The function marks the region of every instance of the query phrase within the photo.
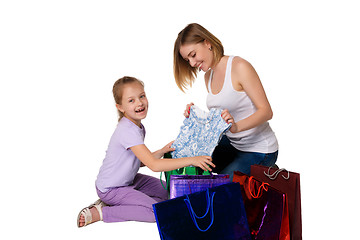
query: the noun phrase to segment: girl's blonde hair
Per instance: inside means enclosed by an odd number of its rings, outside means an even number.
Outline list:
[[[113,86],[113,94],[116,105],[117,104],[121,105],[121,104],[123,93],[124,86],[127,84],[134,83],[138,83],[143,87],[144,87],[144,83],[141,81],[133,77],[125,76],[116,81]],[[119,122],[124,115],[121,111],[117,110],[119,115],[119,118],[118,120]]]
[[[196,67],[192,67],[188,62],[183,59],[180,53],[180,47],[185,44],[196,44],[204,41],[204,40],[208,41],[211,45],[211,49],[213,53],[214,60],[214,64],[217,64],[224,55],[224,49],[220,40],[203,27],[197,23],[193,23],[188,25],[179,33],[174,45],[174,58],[173,67],[174,75],[176,83],[180,90],[184,91],[188,85],[192,86],[192,84],[197,76],[198,69]]]

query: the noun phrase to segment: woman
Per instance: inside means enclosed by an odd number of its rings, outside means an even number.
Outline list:
[[[269,125],[268,121],[272,118],[273,113],[260,80],[255,70],[249,62],[237,56],[225,56],[223,47],[220,41],[212,34],[199,24],[194,23],[188,25],[179,33],[174,46],[174,74],[177,85],[182,91],[189,85],[191,86],[197,75],[197,72],[201,70],[205,72],[205,84],[208,90],[207,103],[207,108],[219,108],[223,109],[222,116],[225,121],[232,124],[231,128],[221,140],[218,146],[213,153],[213,162],[216,166],[213,172],[228,174],[232,177],[233,171],[237,170],[250,175],[250,165],[257,164],[268,166],[274,165],[277,159],[278,151],[278,145],[276,137]],[[193,103],[187,105],[184,115],[189,117],[189,109]]]

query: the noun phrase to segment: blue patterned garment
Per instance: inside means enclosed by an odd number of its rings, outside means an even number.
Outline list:
[[[223,133],[229,129],[232,125],[226,123],[221,116],[222,109],[213,108],[208,112],[203,111],[198,107],[193,105],[190,110],[190,116],[184,120],[183,125],[180,129],[180,133],[172,145],[176,150],[171,153],[173,158],[191,157],[198,156],[211,156],[214,150],[221,138]]]

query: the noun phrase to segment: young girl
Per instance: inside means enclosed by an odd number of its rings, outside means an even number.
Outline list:
[[[224,56],[224,49],[220,40],[199,24],[194,23],[188,25],[179,33],[174,46],[174,74],[177,85],[182,90],[192,84],[199,70],[205,71],[205,83],[208,92],[207,101],[208,108],[219,108],[224,109],[222,116],[226,122],[233,124],[230,129],[222,139],[212,155],[213,161],[216,167],[213,171],[232,175],[233,171],[237,170],[250,175],[250,166],[254,164],[258,164],[270,166],[276,163],[278,152],[278,144],[277,139],[268,122],[272,117],[272,110],[260,80],[255,70],[249,62],[237,56]],[[189,116],[188,110],[192,104],[188,104],[186,108],[184,115]]]
[[[161,159],[165,153],[176,150],[171,147],[171,142],[158,151],[151,153],[144,143],[145,129],[140,121],[146,117],[148,109],[148,101],[144,89],[143,83],[135,78],[126,76],[114,82],[113,93],[119,115],[119,122],[110,140],[106,155],[96,180],[96,189],[100,200],[80,211],[78,218],[78,228],[100,220],[107,222],[136,221],[151,222],[155,221],[152,205],[155,203],[166,200],[168,196],[167,191],[163,189],[159,179],[138,173],[140,166],[146,166],[156,172],[173,170],[179,168],[192,165],[202,168],[204,170],[211,170],[210,166],[215,167],[210,156],[201,156],[189,158],[169,159]]]

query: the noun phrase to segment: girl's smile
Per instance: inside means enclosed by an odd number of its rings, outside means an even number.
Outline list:
[[[124,86],[122,99],[121,100],[121,104],[117,104],[116,106],[120,112],[121,111],[124,115],[124,116],[139,126],[141,125],[141,120],[145,118],[147,115],[148,106],[148,102],[143,86],[140,84],[135,82],[133,83],[129,83]]]
[[[137,113],[141,113],[145,111],[145,108],[144,107],[140,107],[142,108],[138,108],[138,109],[134,111]]]

